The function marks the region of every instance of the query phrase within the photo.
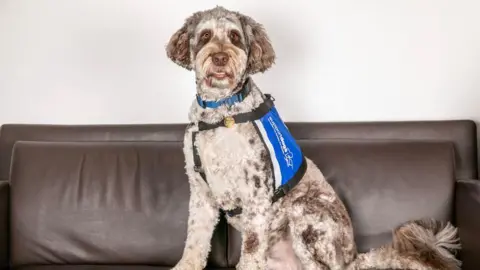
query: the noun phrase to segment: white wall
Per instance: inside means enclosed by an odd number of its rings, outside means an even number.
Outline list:
[[[462,118],[480,120],[480,1],[405,0],[295,1],[269,1],[247,0],[231,1],[95,0],[0,0],[0,123],[53,123],[72,124],[185,122],[188,108],[194,95],[193,75],[170,62],[165,55],[164,47],[171,34],[180,27],[185,17],[200,9],[210,8],[220,3],[224,6],[250,15],[266,26],[278,55],[277,65],[269,72],[254,77],[265,92],[273,93],[284,119],[288,121],[341,121],[455,119]]]

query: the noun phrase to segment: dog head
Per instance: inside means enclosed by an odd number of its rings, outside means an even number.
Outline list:
[[[183,26],[172,35],[166,48],[167,56],[174,62],[188,70],[194,70],[196,75],[197,89],[202,98],[213,100],[227,97],[238,91],[248,75],[266,71],[275,63],[275,52],[262,25],[258,23],[251,18],[237,12],[230,11],[218,6],[209,10],[197,12],[187,18]]]

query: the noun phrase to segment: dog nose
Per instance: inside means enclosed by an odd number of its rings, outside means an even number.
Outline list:
[[[219,66],[225,66],[227,63],[229,59],[229,55],[223,52],[218,52],[220,53],[215,53],[212,57],[214,65]]]

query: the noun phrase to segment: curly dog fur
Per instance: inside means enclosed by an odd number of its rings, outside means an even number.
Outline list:
[[[227,221],[242,233],[241,258],[236,268],[241,270],[288,269],[303,269],[307,270],[330,269],[460,269],[460,263],[453,254],[460,248],[456,229],[450,223],[445,224],[435,221],[410,221],[394,230],[392,244],[357,255],[351,220],[344,205],[316,165],[307,157],[307,169],[304,176],[291,192],[272,204],[273,178],[268,151],[251,123],[239,123],[230,128],[223,127],[200,132],[195,141],[207,181],[194,168],[192,132],[198,131],[198,122],[215,123],[229,116],[252,111],[262,103],[265,96],[249,76],[267,70],[275,63],[275,52],[263,27],[248,16],[218,6],[213,9],[197,12],[187,18],[183,26],[172,35],[166,49],[169,58],[181,67],[195,71],[197,95],[204,100],[217,100],[228,97],[240,91],[244,83],[249,83],[251,90],[244,100],[229,106],[221,106],[215,109],[202,107],[194,100],[189,113],[191,124],[185,132],[184,151],[191,195],[189,205],[188,230],[183,256],[173,270],[200,270],[206,266],[212,234],[219,218],[219,210],[230,210],[240,206],[244,211],[238,216],[227,217]]]

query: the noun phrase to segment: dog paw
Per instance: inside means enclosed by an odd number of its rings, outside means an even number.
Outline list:
[[[248,268],[248,266],[243,263],[241,263],[241,262],[236,265],[236,270],[247,270]]]
[[[259,263],[251,262],[247,263],[247,262],[243,260],[239,260],[241,261],[236,265],[236,270],[265,270],[266,268],[266,263],[263,265]]]
[[[203,268],[200,263],[192,262],[194,261],[184,260],[183,259],[179,261],[171,270],[203,270]]]

